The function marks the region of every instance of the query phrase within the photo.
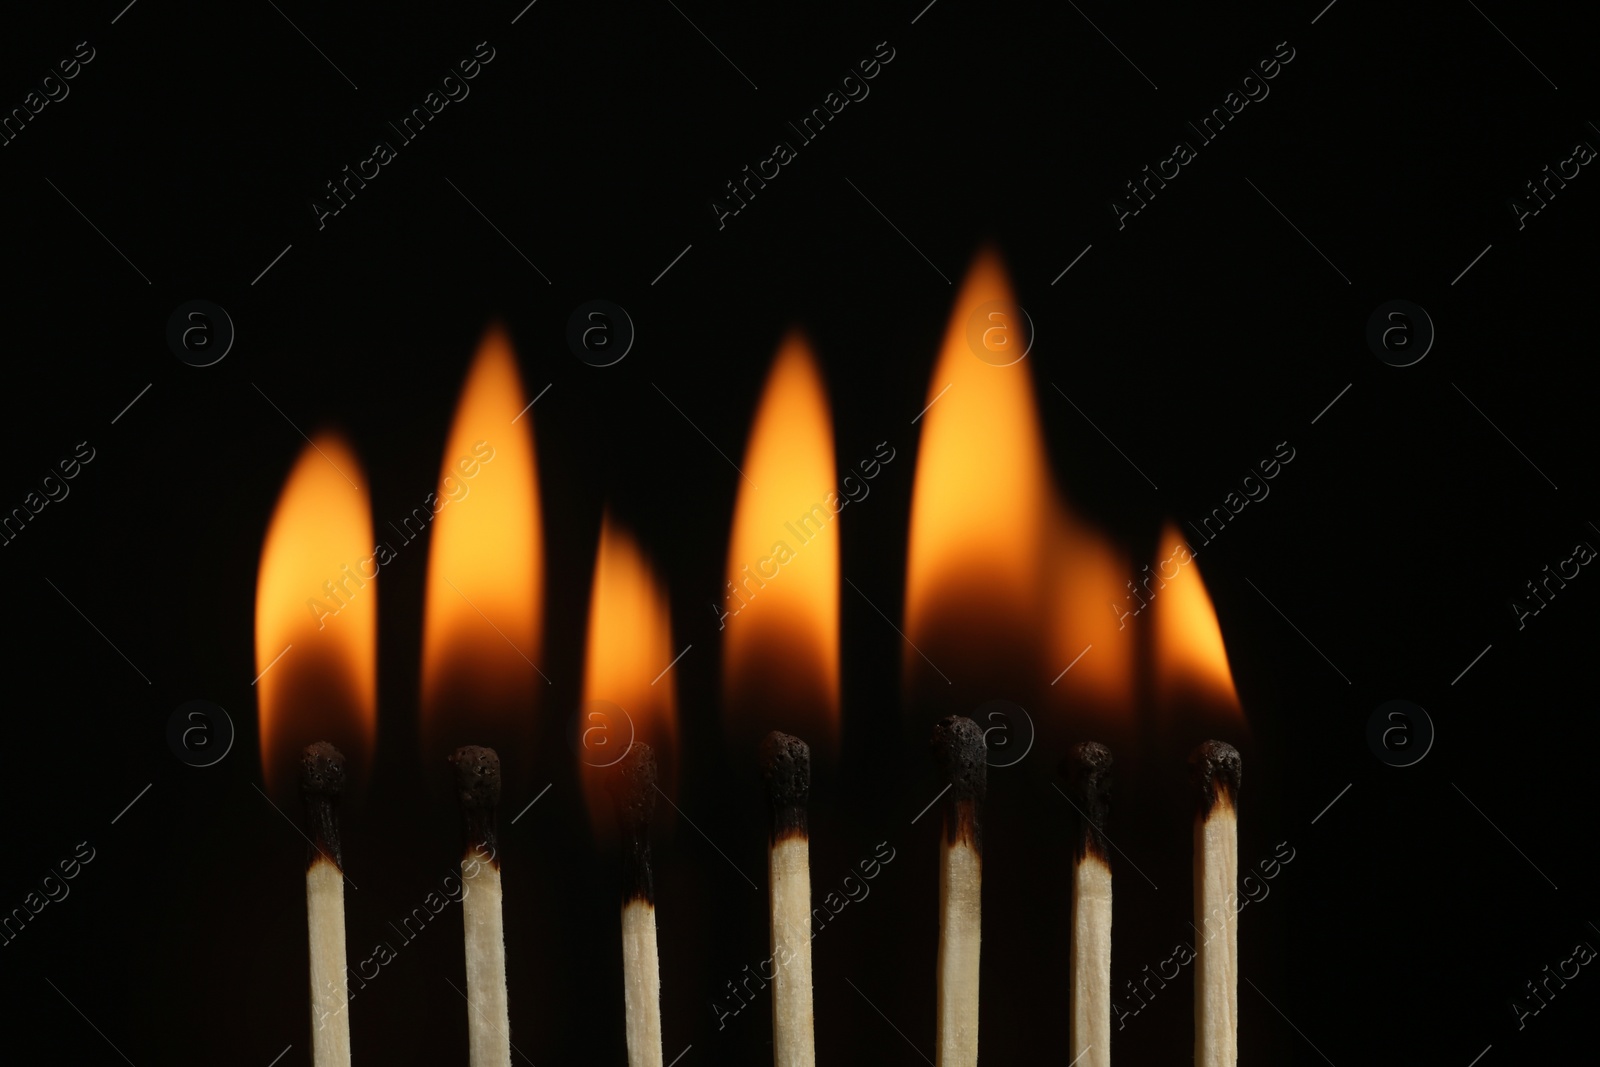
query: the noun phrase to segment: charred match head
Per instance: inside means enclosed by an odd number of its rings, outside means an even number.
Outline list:
[[[961,716],[948,716],[934,727],[931,745],[942,776],[948,783],[944,815],[947,844],[966,843],[981,854],[981,811],[986,792],[987,748],[982,730],[971,719]]]
[[[1088,855],[1095,855],[1104,862],[1107,858],[1105,830],[1112,790],[1112,756],[1108,747],[1096,742],[1081,742],[1072,746],[1060,767],[1068,785],[1068,795],[1079,814],[1081,831],[1075,850],[1075,858],[1081,861]]]
[[[654,896],[648,832],[658,791],[656,759],[650,745],[635,741],[617,762],[609,768],[606,784],[614,799],[623,841],[622,876],[622,898],[624,904],[637,900],[653,906]]]
[[[487,852],[491,866],[498,868],[496,818],[502,787],[500,759],[493,748],[472,745],[459,748],[448,760],[455,766],[457,777],[457,791],[462,811],[464,834],[464,854],[471,857]]]
[[[342,858],[339,828],[336,809],[345,784],[345,759],[338,749],[328,742],[318,742],[307,746],[303,751],[299,770],[300,790],[305,810],[306,832],[313,849],[308,855],[308,868],[321,860],[330,862],[342,872]]]
[[[773,731],[762,740],[759,752],[760,772],[768,787],[773,821],[770,840],[774,844],[791,836],[804,838],[808,835],[807,808],[811,776],[809,747],[805,742],[791,735]]]
[[[1197,813],[1203,818],[1210,815],[1215,808],[1231,809],[1234,805],[1240,788],[1242,766],[1240,754],[1233,746],[1221,741],[1210,740],[1199,745],[1189,757],[1190,777],[1197,790]]]

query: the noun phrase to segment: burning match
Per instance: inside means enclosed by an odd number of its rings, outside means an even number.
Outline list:
[[[774,730],[763,740],[760,751],[761,774],[768,786],[773,823],[769,840],[769,882],[771,945],[774,964],[773,988],[774,1067],[813,1067],[815,1059],[812,985],[809,842],[806,806],[810,787],[810,750],[804,741]]]
[[[943,844],[940,877],[940,934],[937,982],[937,1067],[975,1067],[978,1060],[979,990],[979,956],[981,936],[982,806],[986,790],[987,747],[981,729],[969,718],[950,715],[935,727],[932,743],[939,766],[948,783],[943,815]]]
[[[633,743],[607,777],[606,784],[612,794],[622,835],[622,894],[621,917],[627,1048],[629,1067],[662,1067],[663,1057],[660,999],[660,978],[653,879],[648,833],[657,793],[657,766],[653,750],[645,743]]]
[[[1238,974],[1237,907],[1233,890],[1237,883],[1237,818],[1235,805],[1241,777],[1241,758],[1235,747],[1213,740],[1202,743],[1189,757],[1191,779],[1198,792],[1193,834],[1195,927],[1199,940],[1196,968],[1194,1064],[1198,1067],[1233,1067],[1237,1060],[1237,988]],[[1221,928],[1215,930],[1208,925],[1214,917]]]
[[[336,807],[345,783],[345,759],[338,749],[325,741],[305,747],[300,766],[300,789],[304,805],[307,836],[311,843],[306,872],[313,1041],[313,1061],[316,1067],[348,1067],[351,1061],[346,974],[345,926],[341,845]]]
[[[1075,1062],[1086,1054],[1085,1067],[1109,1067],[1112,900],[1112,882],[1104,831],[1110,801],[1112,757],[1108,748],[1094,741],[1074,744],[1061,768],[1068,783],[1068,793],[1079,812],[1079,832],[1075,842],[1070,960],[1070,1043]]]
[[[500,761],[495,749],[478,746],[464,746],[450,758],[456,769],[464,830],[462,907],[464,924],[470,1067],[511,1067],[501,873],[496,848],[496,812],[502,788]]]

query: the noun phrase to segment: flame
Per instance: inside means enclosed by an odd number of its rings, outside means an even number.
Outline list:
[[[776,727],[798,734],[814,745],[836,746],[840,698],[840,559],[837,523],[860,473],[838,481],[831,420],[824,381],[804,335],[792,330],[780,345],[764,387],[742,465],[743,478],[731,528],[723,613],[725,710],[759,734]]]
[[[1025,361],[1003,366],[973,350],[969,327],[991,302],[1014,308],[1010,284],[998,255],[985,249],[975,260],[957,297],[940,356],[931,379],[913,491],[907,565],[905,670],[908,681],[928,668],[919,647],[937,664],[941,657],[928,646],[950,646],[957,624],[967,643],[982,641],[1000,655],[1045,612],[1045,584],[1040,579],[1048,504],[1052,495],[1030,374]]]
[[[265,537],[258,573],[255,639],[261,753],[268,790],[282,795],[292,784],[292,773],[302,747],[326,739],[344,752],[354,780],[369,760],[375,743],[377,720],[376,635],[378,570],[367,486],[360,463],[348,445],[336,435],[322,434],[302,451],[283,487]]]
[[[1130,628],[1111,606],[1126,598],[1126,587],[1131,566],[1128,555],[1062,508],[1050,522],[1054,583],[1050,610],[1051,632],[1047,653],[1054,691],[1080,711],[1084,700],[1102,711],[1131,714],[1134,695],[1135,647]]]
[[[1191,548],[1170,520],[1164,527],[1155,562],[1142,575],[1139,592],[1152,600],[1157,693],[1160,704],[1169,710],[1175,701],[1197,693],[1205,703],[1238,713],[1241,709],[1218,620]]]
[[[656,757],[661,788],[670,797],[674,791],[677,726],[674,671],[668,669],[676,654],[672,646],[668,597],[632,536],[606,513],[603,519],[593,578],[578,744],[580,768],[592,824],[603,833],[615,825],[604,786],[606,768],[617,762],[634,740],[650,745]]]
[[[996,253],[987,249],[978,254],[958,294],[929,387],[913,494],[907,564],[905,676],[908,687],[925,685],[934,674],[929,664],[953,664],[1018,697],[1048,689],[1053,701],[1065,693],[1078,710],[1088,701],[1097,712],[1130,712],[1133,699],[1133,645],[1107,607],[1128,573],[1128,559],[1107,538],[1068,510],[1051,477],[1030,371],[1017,346],[1026,343],[1026,313],[1016,304],[1004,266]]]
[[[540,654],[543,554],[538,487],[531,421],[510,341],[499,327],[491,327],[483,338],[464,385],[442,463],[439,488],[409,519],[433,526],[424,611],[421,697],[424,758],[431,762],[462,744],[512,744],[531,731],[530,712],[540,675],[536,664]]]

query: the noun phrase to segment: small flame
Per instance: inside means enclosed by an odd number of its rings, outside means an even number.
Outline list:
[[[292,787],[293,771],[303,746],[321,740],[332,742],[346,757],[354,781],[371,758],[377,728],[377,578],[378,568],[366,481],[360,463],[348,445],[335,434],[321,434],[302,451],[283,487],[266,534],[259,565],[255,621],[255,643],[261,750],[268,791],[281,796]]]
[[[1129,557],[1103,536],[1062,509],[1051,524],[1051,564],[1055,578],[1051,607],[1052,630],[1047,655],[1054,680],[1052,688],[1077,711],[1087,703],[1102,711],[1131,715],[1134,695],[1134,643],[1131,630],[1109,606],[1123,598],[1130,571]]]
[[[1152,601],[1153,614],[1157,697],[1162,708],[1170,709],[1175,702],[1194,697],[1212,706],[1240,713],[1240,705],[1218,620],[1191,549],[1174,524],[1168,522],[1164,527],[1155,562],[1144,573],[1139,592]]]
[[[445,449],[438,491],[402,523],[408,538],[412,524],[433,526],[424,609],[421,702],[424,759],[440,759],[462,743],[511,745],[531,731],[531,711],[540,673],[543,549],[532,423],[509,338],[494,326],[484,336],[465,383]]]
[[[840,676],[840,558],[837,519],[849,501],[837,478],[831,419],[824,382],[810,347],[801,332],[791,331],[780,345],[763,390],[741,468],[743,477],[731,529],[723,611],[725,708],[744,733],[763,734],[774,727],[791,731],[817,746],[837,744]]]
[[[636,741],[648,744],[655,753],[661,787],[669,797],[674,793],[677,723],[672,646],[668,597],[632,536],[607,514],[603,519],[593,578],[578,746],[580,769],[592,825],[606,835],[615,823],[605,785],[605,771]]]

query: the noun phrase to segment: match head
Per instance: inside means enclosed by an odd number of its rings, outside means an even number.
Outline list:
[[[1197,790],[1198,813],[1203,817],[1209,815],[1215,806],[1221,805],[1231,809],[1235,803],[1241,782],[1242,764],[1240,754],[1233,746],[1221,741],[1210,740],[1199,745],[1189,757],[1190,777]]]
[[[337,748],[328,742],[317,742],[304,748],[299,771],[300,790],[304,796],[318,796],[336,800],[341,796],[346,778],[345,758]]]
[[[656,758],[649,745],[634,741],[619,760],[607,769],[606,786],[615,801],[618,821],[623,835],[621,862],[621,889],[623,905],[638,902],[654,907],[654,893],[648,832],[658,790]]]
[[[983,732],[973,720],[963,716],[948,716],[934,727],[931,744],[941,771],[951,786],[950,794],[953,801],[971,800],[982,802],[986,792],[987,748]]]
[[[773,806],[805,806],[808,799],[811,775],[809,746],[799,738],[774,730],[763,739],[759,751],[761,775],[768,785]]]
[[[318,742],[304,748],[299,769],[300,789],[305,809],[306,834],[313,848],[308,855],[308,868],[320,861],[330,862],[342,872],[342,854],[336,807],[345,783],[345,759],[336,747],[326,742]]]
[[[761,742],[758,755],[761,775],[768,787],[773,820],[772,843],[790,836],[805,837],[808,833],[806,808],[811,780],[810,753],[809,746],[797,737],[773,730]]]
[[[1103,837],[1112,793],[1112,756],[1108,747],[1096,742],[1081,742],[1073,745],[1061,763],[1060,769],[1068,784],[1068,794],[1079,811],[1084,823],[1078,854],[1080,859],[1091,848],[1104,857]]]
[[[459,800],[464,810],[494,809],[500,800],[502,785],[500,760],[495,750],[488,747],[472,745],[459,748],[449,759],[456,769]]]
[[[931,745],[943,776],[948,782],[944,812],[946,847],[965,844],[982,855],[981,810],[986,792],[987,748],[982,731],[970,718],[951,716],[940,721],[934,728]]]
[[[607,770],[606,785],[616,804],[618,821],[625,832],[643,835],[654,812],[658,778],[657,764],[653,751],[649,745],[637,741],[632,743],[622,757]]]
[[[495,749],[473,745],[460,748],[447,759],[456,769],[458,798],[461,805],[465,843],[464,855],[473,856],[487,852],[492,866],[498,869],[496,815],[502,789],[500,760]]]

